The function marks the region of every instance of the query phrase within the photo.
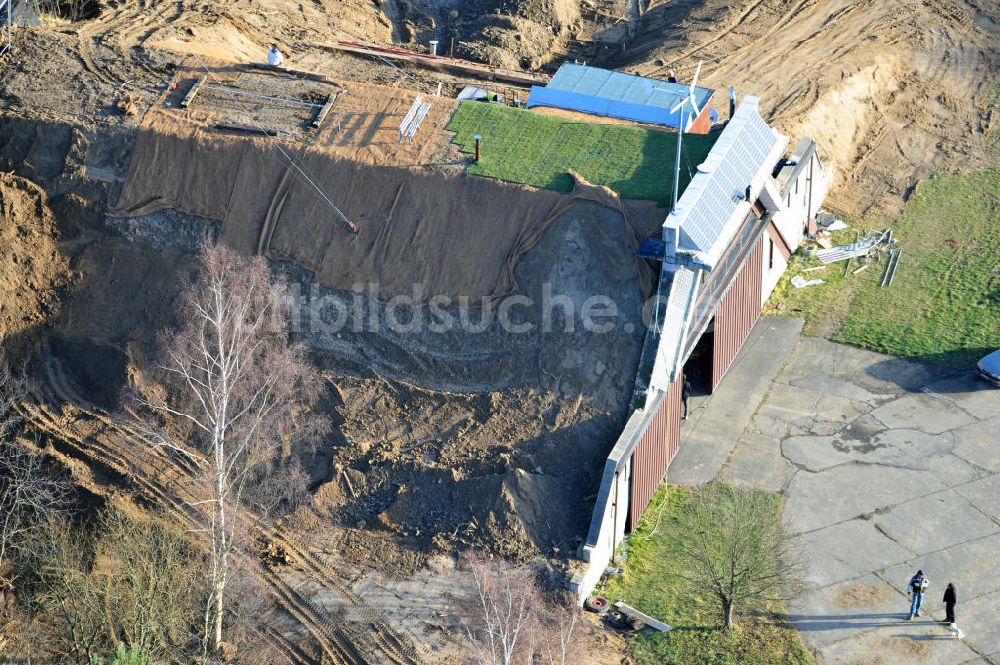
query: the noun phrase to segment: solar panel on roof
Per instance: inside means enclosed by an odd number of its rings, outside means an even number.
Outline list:
[[[764,164],[768,156],[781,139],[757,113],[757,98],[747,97],[740,106],[705,160],[706,170],[697,172],[678,203],[678,208],[668,221],[671,226],[679,226],[681,233],[680,248],[705,253],[710,251],[745,194],[746,188]]]

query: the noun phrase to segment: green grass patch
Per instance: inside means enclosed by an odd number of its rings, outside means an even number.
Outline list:
[[[843,262],[821,271],[801,272],[804,267],[815,264],[815,260],[796,256],[770,302],[767,311],[806,318],[806,332],[899,356],[918,358],[957,367],[966,367],[986,353],[1000,347],[1000,168],[963,176],[937,176],[923,183],[893,225],[902,254],[892,287],[879,287],[885,259],[862,273],[843,276]],[[822,286],[793,289],[790,278],[797,274],[829,280]]]
[[[532,111],[479,102],[461,103],[447,128],[456,133],[454,141],[466,153],[475,153],[475,134],[482,134],[482,160],[468,167],[468,173],[565,192],[572,188],[571,169],[593,184],[606,186],[625,198],[653,200],[664,206],[671,201],[676,147],[676,133],[638,127],[570,121]],[[698,166],[704,160],[718,135],[684,135],[682,154],[681,193]]]
[[[653,498],[640,523],[629,538],[627,545],[627,564],[622,576],[611,578],[600,592],[614,602],[620,599],[642,611],[676,628],[666,633],[643,631],[628,640],[632,655],[640,665],[771,665],[808,664],[814,661],[802,644],[798,632],[788,625],[782,606],[764,603],[751,607],[737,608],[736,626],[729,631],[721,630],[721,620],[716,603],[684,578],[677,554],[677,548],[698,526],[691,515],[689,490],[679,486],[664,485]],[[781,507],[781,495],[768,492],[777,512]],[[732,492],[750,491],[730,488]]]

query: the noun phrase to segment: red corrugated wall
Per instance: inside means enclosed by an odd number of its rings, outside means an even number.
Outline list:
[[[764,245],[767,235],[763,234],[728,292],[720,304],[715,317],[714,334],[712,392],[716,389],[731,365],[760,315],[762,286]]]
[[[705,107],[701,112],[696,120],[692,124],[688,133],[701,134],[708,134],[712,126],[710,118],[709,119],[710,110],[714,105],[714,95]]]
[[[627,528],[631,530],[637,523],[653,495],[665,477],[668,466],[679,449],[680,437],[681,385],[679,379],[671,385],[659,408],[651,420],[640,442],[633,453],[632,461],[629,509]]]

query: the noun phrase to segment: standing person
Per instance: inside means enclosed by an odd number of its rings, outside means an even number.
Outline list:
[[[915,616],[919,618],[923,595],[929,585],[929,581],[922,570],[918,570],[916,574],[910,579],[908,586],[908,592],[911,598],[911,606],[909,615],[907,620],[912,620]]]
[[[682,405],[683,411],[682,420],[686,420],[689,413],[689,400],[691,389],[691,385],[685,373],[682,376]]]
[[[672,83],[678,83],[678,79],[674,71],[673,70],[669,70],[668,76],[667,78],[667,82]]]
[[[281,66],[284,60],[284,56],[278,48],[277,44],[272,44],[271,48],[268,52],[267,57],[267,61],[270,66],[277,67]]]
[[[957,603],[957,593],[953,583],[949,583],[946,588],[943,598],[946,608],[946,616],[945,623],[951,624],[955,624],[955,606]]]

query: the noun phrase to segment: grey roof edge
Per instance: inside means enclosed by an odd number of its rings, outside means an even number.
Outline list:
[[[815,156],[822,169],[822,160],[819,156],[818,151],[818,147],[815,141],[808,137],[803,137],[796,145],[791,154],[791,158],[796,160],[788,179],[781,191],[784,193],[791,184],[798,180],[803,170],[808,166],[811,159]]]
[[[576,80],[569,86],[564,80],[584,75],[585,70],[607,74],[609,80],[614,77],[636,81],[642,81],[657,86],[678,86],[673,94],[678,98],[682,98],[690,91],[689,83],[671,83],[665,80],[618,70],[572,62],[563,62],[545,87],[552,87],[557,90],[576,92],[571,86],[575,86]],[[699,107],[703,108],[708,107],[718,90],[701,86],[695,86],[697,95],[704,98]],[[596,98],[619,101],[624,101],[624,99],[603,94],[600,90],[595,93],[582,93]],[[637,103],[650,106],[659,106],[646,101]],[[578,74],[572,70],[579,70]]]
[[[690,325],[692,312],[700,286],[701,271],[696,269],[680,267],[675,274],[672,287],[668,299],[663,318],[663,331],[660,337],[657,350],[656,360],[650,380],[651,388],[665,392],[679,374],[683,358],[684,345]]]

